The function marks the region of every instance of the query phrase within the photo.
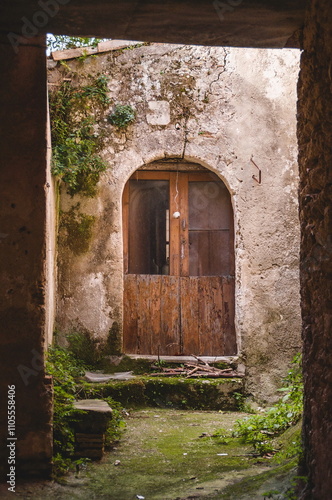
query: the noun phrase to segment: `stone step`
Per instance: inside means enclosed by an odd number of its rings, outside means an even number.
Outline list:
[[[161,356],[153,355],[126,354],[130,359],[137,360],[163,361],[169,363],[175,363],[179,364],[187,362],[197,363],[197,358],[193,356],[181,356],[159,355]],[[218,363],[222,362],[228,364],[238,363],[239,357],[237,356],[199,356],[199,359],[208,363]]]
[[[105,401],[98,399],[86,399],[84,400],[74,401],[74,406],[77,411],[73,425],[75,437],[75,457],[84,457],[92,459],[99,459],[103,456],[105,439],[105,433],[109,422],[112,418],[112,409]]]
[[[207,378],[189,379],[182,377],[153,377],[137,375],[133,380],[118,380],[110,379],[109,381],[89,384],[85,382],[84,389],[90,397],[97,396],[110,397],[119,402],[126,408],[136,407],[159,407],[181,409],[214,410],[233,411],[239,410],[244,391],[244,378],[212,379]]]
[[[135,378],[135,376],[132,371],[126,372],[120,372],[112,374],[106,374],[98,372],[92,372],[86,371],[84,377],[87,382],[96,383],[103,382],[107,382],[112,379],[117,380],[129,380]]]

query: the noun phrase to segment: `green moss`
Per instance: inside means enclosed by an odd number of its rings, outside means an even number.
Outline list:
[[[112,112],[108,117],[108,122],[120,129],[124,129],[128,127],[128,125],[134,122],[136,115],[135,110],[129,105],[123,105],[119,104],[115,106]]]
[[[115,366],[110,364],[109,365],[111,372],[121,372],[132,371],[136,375],[140,375],[145,374],[152,371],[152,366],[153,362],[146,359],[136,359],[138,360],[133,359],[128,356],[124,355],[121,360],[120,363]]]
[[[92,235],[92,231],[95,220],[95,216],[84,214],[79,211],[80,204],[71,207],[71,209],[67,212],[62,212],[60,215],[60,224],[59,226],[60,230],[65,229],[64,245],[69,247],[72,252],[76,255],[79,255],[88,252]]]
[[[73,355],[75,359],[82,363],[86,366],[90,368],[97,367],[100,362],[100,356],[97,342],[87,330],[83,330],[78,332],[71,332],[66,336],[68,344],[68,348],[69,352]]]
[[[145,377],[146,395],[150,404],[154,406],[169,407],[185,409],[208,410],[237,410],[237,401],[233,394],[242,389],[242,384],[236,380],[228,379],[194,379]]]
[[[222,484],[226,485],[231,481],[237,480],[245,474],[257,473],[250,457],[246,455],[247,449],[234,440],[231,444],[224,445],[216,440],[199,438],[203,432],[213,433],[219,423],[231,428],[234,417],[230,414],[221,414],[210,412],[189,412],[158,409],[159,410],[148,410],[132,413],[125,443],[100,467],[94,467],[92,472],[93,480],[88,486],[97,498],[106,498],[109,485],[112,485],[112,498],[123,500],[134,498],[138,495],[157,500],[206,497],[209,492],[214,492]],[[119,467],[112,466],[116,458],[122,462]]]
[[[121,354],[122,343],[121,340],[121,333],[119,323],[115,321],[116,322],[113,322],[112,326],[109,331],[109,334],[107,339],[107,343],[106,352],[111,355],[115,355],[117,356]]]
[[[83,384],[79,385],[81,396],[85,398],[106,398],[110,397],[127,407],[131,406],[136,407],[144,407],[147,403],[145,395],[145,386],[142,380],[130,380],[128,381],[115,381],[105,384],[92,384],[84,382]]]
[[[287,429],[295,425],[301,418],[303,410],[303,387],[301,365],[301,355],[296,355],[292,362],[292,366],[284,382],[286,386],[278,390],[283,392],[284,396],[270,408],[263,413],[257,414],[245,419],[238,421],[235,430],[237,436],[241,436],[244,442],[252,444],[256,454],[264,455],[275,451],[274,439],[280,435]]]
[[[265,484],[274,480],[280,483],[288,479],[290,484],[292,479],[296,474],[297,461],[293,460],[270,470],[262,472],[255,475],[253,474],[249,477],[247,477],[227,487],[216,495],[212,495],[208,498],[216,498],[224,500],[245,499],[249,498],[260,489],[264,484],[264,491],[269,486]],[[263,491],[262,493],[262,499],[265,498]],[[280,493],[280,490],[274,490],[273,491]],[[269,497],[273,499],[273,496]]]
[[[109,396],[127,406],[139,407],[150,406],[165,408],[194,409],[197,410],[236,410],[238,405],[237,400],[234,394],[238,394],[243,389],[242,383],[235,379],[206,379],[202,380],[198,379],[168,378],[141,376],[133,380],[125,381],[113,381],[103,384],[92,384],[84,383],[84,387],[82,387],[86,397],[93,397],[93,398]]]
[[[282,434],[274,440],[274,446],[278,451],[274,457],[273,456],[273,461],[277,463],[281,463],[288,459],[292,459],[296,457],[302,459],[303,454],[302,441],[302,418],[297,424],[293,426],[288,429]]]
[[[295,498],[289,495],[289,487],[296,472],[294,461],[287,462],[278,468],[267,459],[258,461],[249,454],[250,447],[242,444],[236,438],[227,443],[212,437],[217,429],[222,427],[231,433],[237,414],[222,412],[190,411],[190,412],[165,409],[145,409],[130,412],[125,439],[98,463],[91,463],[80,472],[79,478],[72,477],[65,486],[42,485],[42,488],[34,487],[34,499],[55,498],[70,500],[77,498],[84,500],[95,498],[102,500],[127,500],[142,496],[150,500],[209,498],[232,500],[266,499]],[[113,466],[118,461],[118,466]]]

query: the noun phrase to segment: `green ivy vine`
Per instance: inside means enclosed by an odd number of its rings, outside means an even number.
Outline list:
[[[84,195],[91,197],[95,195],[100,173],[106,170],[107,165],[102,159],[99,154],[103,146],[104,141],[103,132],[96,126],[103,117],[105,110],[110,105],[110,100],[107,95],[107,79],[103,74],[94,78],[90,77],[89,83],[83,86],[75,86],[70,82],[64,81],[58,90],[53,91],[50,96],[50,108],[52,143],[52,174],[61,178],[67,185],[69,194],[73,195],[79,192]]]
[[[108,121],[113,125],[121,129],[125,128],[135,120],[136,113],[134,109],[129,105],[123,105],[119,104],[115,106],[115,107],[112,113],[108,117]]]

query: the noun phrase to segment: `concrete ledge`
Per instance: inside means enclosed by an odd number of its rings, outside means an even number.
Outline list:
[[[117,50],[129,47],[143,43],[139,41],[123,40],[110,40],[98,43],[97,47],[87,46],[89,47],[81,47],[70,49],[55,51],[50,54],[55,62],[56,61],[76,58],[87,55],[91,55],[105,52]]]
[[[197,359],[193,356],[172,356],[162,355],[158,357],[157,355],[151,355],[125,354],[130,358],[135,360],[139,360],[143,359],[152,361],[159,360],[171,363],[197,362]],[[239,356],[199,356],[199,359],[208,363],[212,363],[223,362],[229,364],[235,363],[239,360]]]

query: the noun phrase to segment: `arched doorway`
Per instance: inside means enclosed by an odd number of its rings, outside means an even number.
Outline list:
[[[128,354],[163,355],[201,355],[212,356],[235,355],[237,349],[234,322],[234,290],[235,286],[234,267],[234,232],[233,213],[230,195],[224,183],[213,173],[194,164],[193,171],[188,163],[185,170],[137,170],[126,184],[123,195],[124,267],[124,352]]]

